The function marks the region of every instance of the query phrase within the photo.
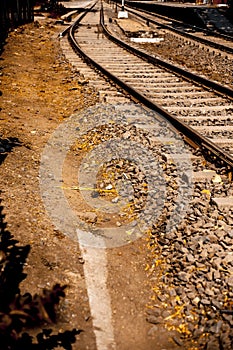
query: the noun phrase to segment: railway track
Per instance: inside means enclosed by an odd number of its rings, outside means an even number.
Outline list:
[[[187,322],[181,325],[188,332],[182,339],[191,334],[198,343],[198,349],[213,348],[216,338],[220,345],[216,349],[231,349],[232,333],[230,328],[233,323],[231,303],[227,301],[232,297],[232,252],[233,236],[232,187],[224,174],[226,167],[231,174],[232,168],[232,128],[231,113],[233,107],[232,90],[199,77],[194,81],[194,76],[172,67],[143,53],[143,60],[140,53],[133,48],[133,54],[124,43],[118,46],[117,39],[112,37],[104,24],[103,11],[100,17],[101,6],[99,3],[86,14],[69,31],[70,38],[65,37],[60,40],[64,52],[83,77],[80,83],[95,87],[99,94],[101,102],[107,102],[106,107],[100,107],[96,114],[102,118],[108,113],[114,121],[114,106],[128,104],[132,99],[157,112],[159,122],[163,122],[165,117],[184,134],[188,142],[213,158],[213,168],[208,162],[203,164],[203,158],[199,151],[191,156],[193,170],[193,197],[190,201],[187,214],[175,228],[169,231],[175,208],[180,199],[177,193],[176,166],[171,160],[173,156],[165,144],[162,148],[162,154],[157,155],[152,142],[147,143],[147,133],[141,139],[156,156],[166,173],[167,196],[161,216],[151,230],[150,243],[153,253],[152,266],[160,266],[159,277],[155,274],[156,290],[153,308],[149,311],[147,320],[154,325],[155,319],[173,329],[177,329],[177,314]],[[85,146],[87,140],[92,145],[98,145],[109,137],[122,135],[127,144],[128,135],[140,138],[135,129],[130,129],[123,123],[115,129],[113,125],[95,129],[88,139],[82,141]],[[108,161],[106,149],[102,153],[107,166],[113,174],[118,167],[121,174],[129,175],[137,191],[140,186],[140,174],[135,169],[128,171],[126,164]],[[148,210],[150,226],[157,212],[157,201],[153,202]],[[115,224],[118,237],[123,223],[120,218]],[[171,349],[175,349],[177,345],[186,349],[179,337]],[[181,187],[187,188],[187,179],[181,178]],[[88,124],[88,117],[93,118],[93,113],[83,118],[84,124]],[[110,7],[104,3],[105,13],[111,14]],[[103,188],[107,189],[116,179],[110,183],[105,182]],[[148,119],[144,121],[149,131],[151,126]],[[217,174],[215,165],[224,166]],[[109,24],[109,18],[104,18],[108,28],[112,28]],[[71,42],[75,52],[71,53],[69,42]],[[136,200],[133,210],[138,210]],[[78,152],[74,156],[82,152],[82,148],[78,148]],[[178,203],[178,211],[182,207]],[[223,331],[219,329],[223,323]],[[184,154],[179,154],[182,159]]]
[[[169,160],[165,143],[160,153],[154,150],[155,160],[161,165],[166,183],[166,199],[160,218],[147,238],[131,242],[132,232],[127,232],[127,244],[107,250],[76,244],[77,227],[70,216],[75,210],[91,221],[90,227],[97,232],[90,243],[98,239],[98,229],[105,221],[99,222],[102,213],[85,212],[85,203],[79,199],[80,182],[75,189],[80,154],[83,159],[83,166],[88,172],[96,158],[99,148],[92,159],[84,159],[89,150],[94,152],[99,140],[104,144],[105,137],[122,135],[126,147],[130,135],[145,145],[149,155],[153,150],[153,135],[149,139],[146,132],[140,135],[140,125],[119,124],[114,130],[114,108],[124,108],[124,102],[131,101],[130,90],[138,100],[140,94],[128,83],[129,91],[125,94],[122,64],[118,71],[121,81],[119,88],[116,80],[104,77],[104,69],[99,66],[94,70],[88,66],[70,49],[68,39],[60,37],[60,43],[75,69],[66,66],[54,80],[58,68],[53,59],[49,65],[43,66],[42,82],[35,79],[42,74],[39,67],[35,73],[33,63],[30,72],[26,63],[23,77],[33,71],[35,82],[34,96],[38,96],[38,88],[46,87],[41,96],[39,107],[44,118],[34,118],[24,130],[25,114],[21,116],[24,106],[21,102],[27,87],[17,82],[18,100],[6,101],[8,108],[3,112],[9,122],[8,131],[22,135],[22,144],[33,143],[31,148],[21,147],[22,151],[12,153],[1,168],[3,189],[11,224],[18,229],[23,238],[28,241],[31,232],[37,260],[32,260],[28,268],[38,265],[42,269],[38,273],[38,278],[32,280],[33,286],[44,289],[44,285],[36,285],[51,270],[51,284],[54,276],[69,284],[68,301],[64,304],[65,320],[74,327],[83,321],[84,341],[78,339],[75,348],[104,349],[117,349],[154,350],[158,347],[172,350],[187,349],[185,345],[186,338],[177,331],[187,330],[194,335],[194,340],[200,340],[196,349],[232,350],[232,332],[233,318],[232,307],[233,267],[232,258],[233,236],[233,216],[232,207],[228,206],[228,211],[216,205],[216,198],[225,195],[224,199],[233,194],[231,185],[224,174],[209,170],[211,164],[203,162],[203,156],[192,156],[193,166],[195,170],[193,193],[186,216],[172,232],[166,232],[166,225],[172,215],[174,201],[181,210],[177,186],[187,188],[187,179],[177,176],[178,165]],[[128,185],[129,176],[138,199],[134,207],[150,193],[144,183],[145,178],[133,163],[109,161],[106,147],[103,151],[103,159],[111,174],[115,167]],[[41,46],[51,54],[50,45],[43,47],[51,35],[51,22],[46,29],[42,21],[42,27],[34,28],[38,37],[33,45],[33,58],[41,59]],[[83,32],[94,31],[100,43],[103,35],[101,26],[95,24],[100,14],[93,8],[86,24],[81,25]],[[112,103],[94,106],[90,110],[85,103],[85,97],[92,85],[97,88],[101,100]],[[108,126],[92,128],[88,139],[79,139],[81,129],[89,126],[91,118],[101,126],[99,117],[112,117]],[[98,179],[96,187],[86,188],[93,202],[99,198],[98,189],[112,189],[108,178]],[[4,73],[6,90],[11,82],[14,88],[15,74],[7,69]],[[52,209],[57,212],[49,217],[55,225],[48,225],[48,218],[42,207],[41,196],[44,202],[48,199],[48,214]],[[159,97],[174,85],[166,85],[171,72],[166,71]],[[13,105],[18,105],[20,120],[9,117]],[[26,205],[21,221],[17,214],[23,197]],[[154,293],[152,298],[145,269],[153,279]],[[68,119],[69,111],[74,111],[69,90],[78,109],[74,116]],[[74,225],[74,242],[64,237]],[[29,56],[32,51],[30,26],[27,35]],[[79,83],[86,92],[80,102],[75,90],[81,90]],[[170,320],[173,333],[164,332],[164,324]],[[137,65],[130,70],[137,76],[133,83],[138,81],[138,61],[133,62]],[[155,120],[144,119],[144,125],[153,128]],[[114,227],[118,237],[122,222],[120,218]],[[154,215],[157,209],[156,201],[148,209]],[[145,257],[149,244],[151,249],[150,263]],[[198,167],[209,169],[204,173],[198,178]],[[145,305],[149,299],[147,324],[145,320]],[[40,157],[42,145],[47,142],[44,156]],[[31,162],[25,178],[25,161]],[[58,129],[48,138],[50,131],[59,123]],[[144,102],[152,107],[152,101],[144,96]],[[38,179],[45,190],[35,188]],[[162,124],[158,131],[165,131],[168,123]],[[29,225],[20,227],[23,216]],[[94,46],[95,41],[90,34],[87,39]],[[34,109],[26,114],[26,119],[34,115]],[[132,109],[128,109],[126,115],[134,117]],[[64,65],[64,57],[59,56],[59,64]],[[58,105],[51,115],[51,107],[60,101]],[[19,41],[16,47],[20,49],[22,38],[18,35]],[[43,101],[47,101],[48,109],[43,110]],[[40,175],[36,166],[41,158]],[[74,138],[69,134],[68,124],[74,133]],[[157,68],[146,71],[149,77]],[[69,109],[59,113],[63,104]],[[158,106],[161,115],[168,112]],[[65,153],[67,159],[62,163],[61,155]],[[25,59],[23,55],[21,60],[16,62],[20,66]],[[107,197],[110,205],[114,204],[111,197]],[[73,210],[66,210],[68,201]],[[53,149],[53,140],[56,152],[46,152]],[[186,317],[186,325],[179,321]],[[112,66],[112,57],[106,54]],[[140,61],[142,70],[146,62]],[[96,95],[90,103],[96,103]],[[120,59],[116,55],[115,64]],[[86,145],[91,148],[78,148]],[[181,147],[180,156],[184,157]],[[127,70],[129,61],[123,70]],[[66,94],[60,92],[66,88]],[[30,230],[25,233],[25,226]],[[63,166],[60,173],[57,169]],[[149,81],[148,88],[153,85]],[[44,73],[47,83],[43,80]],[[90,236],[88,231],[84,236]],[[64,325],[58,324],[59,329]],[[27,102],[25,107],[29,110]]]
[[[151,12],[145,10],[133,9],[127,4],[126,8],[129,13],[150,23],[158,27],[162,28],[166,31],[171,34],[176,38],[182,38],[186,42],[192,45],[194,43],[198,44],[202,44],[207,49],[217,50],[217,52],[223,55],[229,54],[232,55],[233,53],[233,36],[218,33],[198,27],[186,24],[182,22],[156,14],[152,14]]]
[[[84,55],[86,60],[96,66],[96,68],[104,73],[123,89],[134,95],[135,98],[140,99],[149,107],[157,111],[166,116],[170,122],[184,132],[186,136],[199,147],[207,150],[213,154],[215,158],[220,157],[232,169],[233,142],[232,144],[233,127],[231,119],[231,115],[233,107],[233,91],[214,83],[196,76],[176,68],[171,65],[164,67],[161,61],[156,60],[141,52],[132,48],[129,54],[129,46],[121,42],[109,33],[103,23],[103,16],[101,16],[101,28],[97,12],[90,12],[84,17],[85,23],[81,22],[79,26],[75,25],[71,30],[70,39],[77,50]],[[119,47],[119,43],[125,47]],[[126,97],[120,96],[124,100]]]

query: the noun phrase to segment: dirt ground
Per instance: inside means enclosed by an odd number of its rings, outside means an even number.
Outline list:
[[[46,213],[39,189],[39,170],[42,151],[51,134],[62,121],[73,113],[80,111],[97,102],[97,96],[89,85],[83,85],[83,79],[64,59],[57,44],[57,36],[61,29],[51,20],[44,20],[20,27],[9,35],[1,58],[1,100],[0,139],[8,142],[11,138],[12,148],[0,166],[1,196],[9,230],[22,245],[31,244],[31,249],[25,270],[27,277],[21,285],[22,292],[40,293],[45,288],[49,288],[56,283],[67,284],[66,297],[59,308],[57,324],[53,326],[54,331],[77,328],[85,330],[78,337],[73,349],[96,349],[95,339],[87,294],[83,268],[84,263],[77,244],[55,228]],[[112,309],[115,316],[114,325],[117,330],[115,336],[118,350],[133,349],[137,350],[176,349],[176,345],[171,339],[171,334],[146,322],[146,305],[150,303],[151,290],[147,280],[145,269],[147,262],[145,254],[146,241],[139,242],[122,249],[116,249],[109,260],[110,275],[108,282],[113,305]]]
[[[82,263],[77,245],[55,229],[46,214],[40,195],[38,174],[40,163],[41,152],[51,133],[63,120],[74,112],[94,103],[95,95],[87,89],[78,84],[78,76],[64,60],[60,53],[55,40],[58,30],[51,21],[44,21],[43,25],[36,22],[19,28],[10,34],[1,57],[1,89],[2,93],[1,102],[0,136],[3,140],[14,138],[18,144],[7,156],[0,168],[1,178],[1,197],[3,201],[4,211],[10,232],[23,244],[31,244],[31,250],[25,271],[28,275],[27,279],[21,285],[22,292],[40,293],[44,287],[49,288],[56,283],[67,284],[67,298],[61,306],[58,324],[54,327],[54,331],[76,328],[86,329],[80,336],[83,349],[88,348],[95,349],[95,340],[92,331],[90,313],[83,274]]]

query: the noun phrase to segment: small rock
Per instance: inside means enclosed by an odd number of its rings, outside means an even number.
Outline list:
[[[157,317],[152,315],[150,315],[146,318],[147,322],[154,324],[158,324],[163,323],[163,318],[161,316]]]
[[[189,281],[189,275],[186,273],[181,271],[181,273],[180,271],[177,275],[178,279],[182,281],[187,282]]]
[[[213,274],[214,280],[222,278],[221,277],[220,273],[217,269],[216,272],[215,270]]]
[[[219,344],[217,340],[215,339],[211,339],[206,345],[205,349],[208,350],[219,350],[220,348],[219,349]]]
[[[233,319],[232,315],[224,314],[222,314],[222,318],[226,321],[232,326],[233,324]]]
[[[204,305],[210,305],[210,301],[208,299],[204,298],[202,300],[201,298],[201,303]]]
[[[172,338],[175,343],[180,346],[183,346],[183,343],[178,336],[173,336]]]
[[[212,281],[213,279],[213,271],[211,268],[211,272],[210,270],[206,275],[206,277],[208,281]]]
[[[151,315],[155,317],[159,317],[161,314],[161,310],[158,308],[154,308],[150,310],[149,309],[147,313],[149,314],[147,315]]]
[[[221,309],[221,305],[217,300],[213,299],[211,301],[212,305],[216,308],[214,309],[219,309],[217,310]]]
[[[216,333],[219,333],[221,329],[223,323],[221,320],[217,322],[216,329]]]
[[[78,83],[79,85],[83,86],[88,84],[88,80],[79,80]],[[69,89],[71,90],[76,90],[79,88],[75,87],[73,88]]]
[[[91,194],[91,197],[94,198],[98,198],[99,196],[99,192],[95,191],[94,190]]]
[[[84,264],[85,263],[84,259],[80,256],[79,258],[78,256],[78,260],[80,264]]]
[[[82,219],[80,220],[83,220],[89,223],[96,223],[97,221],[97,217],[96,213],[92,212],[80,212],[76,214]]]
[[[188,254],[186,257],[187,261],[191,263],[194,263],[195,261],[195,259],[193,255],[192,254]]]
[[[175,297],[176,295],[176,293],[174,289],[170,289],[172,290],[169,290],[169,294],[171,297]]]
[[[197,306],[199,304],[200,300],[200,298],[199,297],[195,297],[192,301],[193,304]]]
[[[227,283],[229,287],[233,287],[233,276],[232,276],[228,278]]]
[[[161,302],[165,302],[167,298],[165,297],[167,296],[161,295],[157,295],[157,297]]]
[[[207,288],[205,290],[205,294],[209,296],[214,297],[215,295],[215,294],[211,289]]]
[[[162,312],[162,317],[165,318],[169,316],[170,316],[170,312],[167,310],[166,310]]]
[[[119,197],[116,197],[112,199],[112,203],[118,203],[119,201]]]

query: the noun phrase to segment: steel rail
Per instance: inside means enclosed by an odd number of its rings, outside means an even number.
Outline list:
[[[86,16],[87,12],[91,11],[92,8],[96,5],[97,1],[89,8],[85,8],[85,10],[78,14],[76,18],[77,18],[74,23],[74,24],[78,22],[79,22]],[[67,26],[68,27],[63,30],[63,31],[58,34],[58,38],[59,36],[60,38],[65,36],[70,30],[73,25],[73,24],[71,24]]]
[[[69,40],[75,52],[82,56],[85,61],[106,76],[111,80],[117,85],[139,102],[158,113],[167,120],[180,132],[185,136],[185,140],[193,147],[197,147],[202,150],[205,155],[211,160],[215,162],[219,162],[221,166],[226,166],[230,174],[233,172],[233,157],[224,151],[198,132],[184,123],[180,120],[169,113],[163,108],[153,102],[144,95],[139,92],[129,85],[114,75],[95,61],[84,52],[79,45],[74,35],[76,29],[80,23],[81,19],[86,15],[87,11],[83,16],[83,17],[78,19],[70,29],[69,34]],[[132,51],[136,50],[128,45],[112,36],[107,30],[104,24],[104,20],[103,7],[101,7],[100,16],[100,23],[102,27],[105,34],[110,38],[112,38],[124,47],[127,46]],[[135,53],[135,54],[139,55],[139,52]]]
[[[189,79],[188,80],[199,84],[215,91],[225,96],[226,95],[232,99],[233,97],[233,89],[201,76],[184,69],[162,60],[156,57],[154,57],[129,45],[125,42],[117,38],[110,33],[107,28],[104,24],[104,19],[102,22],[104,31],[106,35],[111,40],[136,55],[155,65],[159,66],[180,75],[183,78]]]
[[[199,30],[203,32],[207,35],[214,35],[220,38],[222,38],[226,40],[231,41],[233,40],[233,36],[221,33],[214,31],[209,30],[211,29],[206,29],[198,26],[183,22],[179,20],[169,17],[159,14],[155,12],[150,12],[142,8],[138,8],[137,6],[133,6],[132,3],[126,0],[125,3],[125,7],[135,8],[139,11],[144,12],[148,14],[162,19],[168,21],[172,22],[178,25],[182,25],[195,30],[195,29]],[[116,0],[114,1],[117,2]]]
[[[124,7],[127,7],[127,11],[145,20],[149,20],[152,23],[171,31],[175,32],[180,35],[188,38],[192,40],[197,41],[201,43],[227,53],[233,54],[233,48],[231,48],[222,44],[212,42],[211,40],[206,39],[198,37],[193,34],[187,33],[181,30],[168,25],[157,21],[154,19],[150,19],[147,17],[141,14],[137,13],[133,10],[128,8],[131,5],[127,4],[128,5]],[[214,34],[209,31],[205,31],[204,29],[197,27],[193,27],[200,30],[206,32],[206,34]],[[148,14],[153,16],[153,14],[141,9],[137,9],[137,11],[142,11]],[[233,38],[229,37],[230,36],[224,36],[224,39],[228,38],[226,39],[232,42]],[[175,20],[171,20],[174,22],[184,25],[183,23]],[[156,14],[155,15],[155,16],[162,17],[164,17]],[[219,37],[223,37],[223,35],[218,35]]]

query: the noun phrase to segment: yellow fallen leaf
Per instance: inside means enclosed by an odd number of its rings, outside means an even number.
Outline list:
[[[211,192],[209,190],[205,189],[201,191],[203,194],[208,194],[206,195],[211,196]]]

